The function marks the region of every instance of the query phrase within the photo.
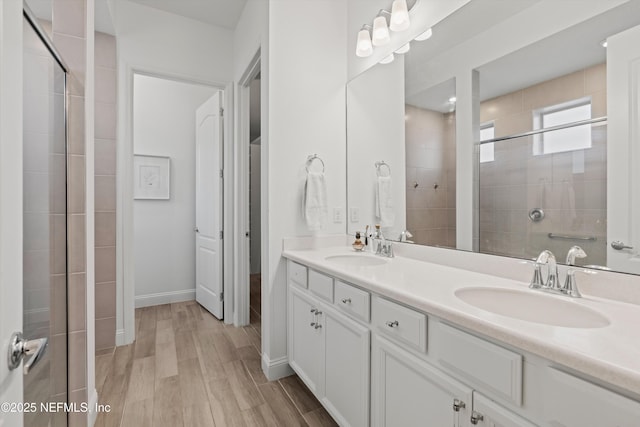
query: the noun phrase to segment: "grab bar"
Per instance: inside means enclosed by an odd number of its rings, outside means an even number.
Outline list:
[[[598,239],[594,236],[581,236],[565,235],[550,233],[548,233],[548,237],[552,239],[576,240],[583,241],[595,241]]]

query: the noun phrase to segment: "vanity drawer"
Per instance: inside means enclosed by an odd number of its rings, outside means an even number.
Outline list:
[[[438,326],[437,357],[440,364],[464,379],[478,390],[488,395],[507,400],[518,405],[522,405],[522,355],[521,355],[442,323]]]
[[[370,294],[367,292],[354,287],[341,281],[337,280],[335,282],[335,304],[344,311],[368,323],[370,319]]]
[[[288,261],[288,270],[289,280],[290,280],[300,286],[307,288],[307,267],[303,266],[292,261]]]
[[[427,316],[424,314],[401,305],[378,297],[374,297],[373,304],[373,318],[372,322],[376,326],[377,330],[418,350],[424,352],[426,351],[427,331]]]
[[[309,270],[308,280],[309,286],[309,290],[318,296],[328,301],[328,302],[333,303],[333,278],[320,273],[313,270]]]

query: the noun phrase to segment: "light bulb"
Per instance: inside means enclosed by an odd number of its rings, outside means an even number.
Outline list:
[[[388,64],[394,61],[394,54],[392,53],[390,54],[378,62],[381,64]]]
[[[427,29],[427,30],[416,37],[415,38],[416,41],[423,41],[428,39],[432,37],[433,32],[431,28]]]
[[[369,31],[365,29],[359,31],[357,40],[356,55],[359,57],[367,57],[371,55],[373,51],[372,43]]]
[[[600,41],[600,45],[604,48],[607,48],[608,44],[608,42],[606,39],[601,42]]]
[[[374,19],[373,26],[372,42],[374,46],[380,46],[388,44],[390,40],[390,36],[389,31],[387,24],[386,18],[382,16],[379,16]]]
[[[395,51],[395,53],[399,54],[403,54],[409,52],[410,48],[410,43],[407,43]]]
[[[395,32],[399,31],[403,31],[409,28],[410,24],[410,20],[407,5],[406,0],[394,0],[392,6],[392,10],[390,22],[390,29]]]
[[[449,103],[452,103],[450,104],[456,103],[457,99],[455,96],[453,96],[449,98]]]

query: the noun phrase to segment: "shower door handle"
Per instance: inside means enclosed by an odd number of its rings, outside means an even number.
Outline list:
[[[632,249],[634,248],[631,246],[626,245],[624,242],[616,240],[611,243],[611,247],[615,250]]]
[[[25,375],[29,373],[34,366],[44,357],[48,342],[48,337],[32,340],[24,340],[22,332],[15,332],[11,337],[8,353],[8,364],[9,370],[14,370],[19,366],[24,356],[31,356],[25,363],[23,369]]]

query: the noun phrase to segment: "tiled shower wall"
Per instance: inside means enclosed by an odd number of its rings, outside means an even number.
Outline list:
[[[87,401],[86,376],[87,366],[86,321],[86,217],[85,198],[86,194],[85,177],[85,95],[84,87],[86,64],[86,0],[53,0],[53,18],[52,26],[53,42],[70,69],[67,81],[67,110],[68,182],[67,186],[68,266],[68,366],[68,379],[69,401],[79,404]],[[86,425],[86,414],[78,413],[70,413],[69,426]]]
[[[407,228],[413,235],[412,239],[416,244],[456,247],[456,214],[455,210],[456,184],[455,113],[444,113],[405,105],[405,129],[407,190],[406,194],[407,212]]]
[[[533,155],[533,137],[522,138],[495,143],[495,161],[480,164],[480,252],[530,258],[544,249],[551,249],[556,255],[565,254],[570,247],[577,244],[584,248],[589,256],[582,263],[606,265],[606,126],[592,126],[592,145],[590,149],[551,154]],[[480,109],[480,123],[494,121],[496,137],[516,134],[533,130],[533,112],[540,108],[591,96],[593,118],[606,116],[606,64],[600,64],[595,66],[483,102]],[[597,238],[594,241],[550,239],[548,233]],[[528,217],[528,211],[536,206],[542,208],[546,215],[541,222],[533,222]]]
[[[102,33],[96,33],[95,38],[95,202],[95,314],[95,339],[96,351],[108,349],[115,346],[116,312],[116,188],[116,107],[117,80],[116,61],[116,37]]]

